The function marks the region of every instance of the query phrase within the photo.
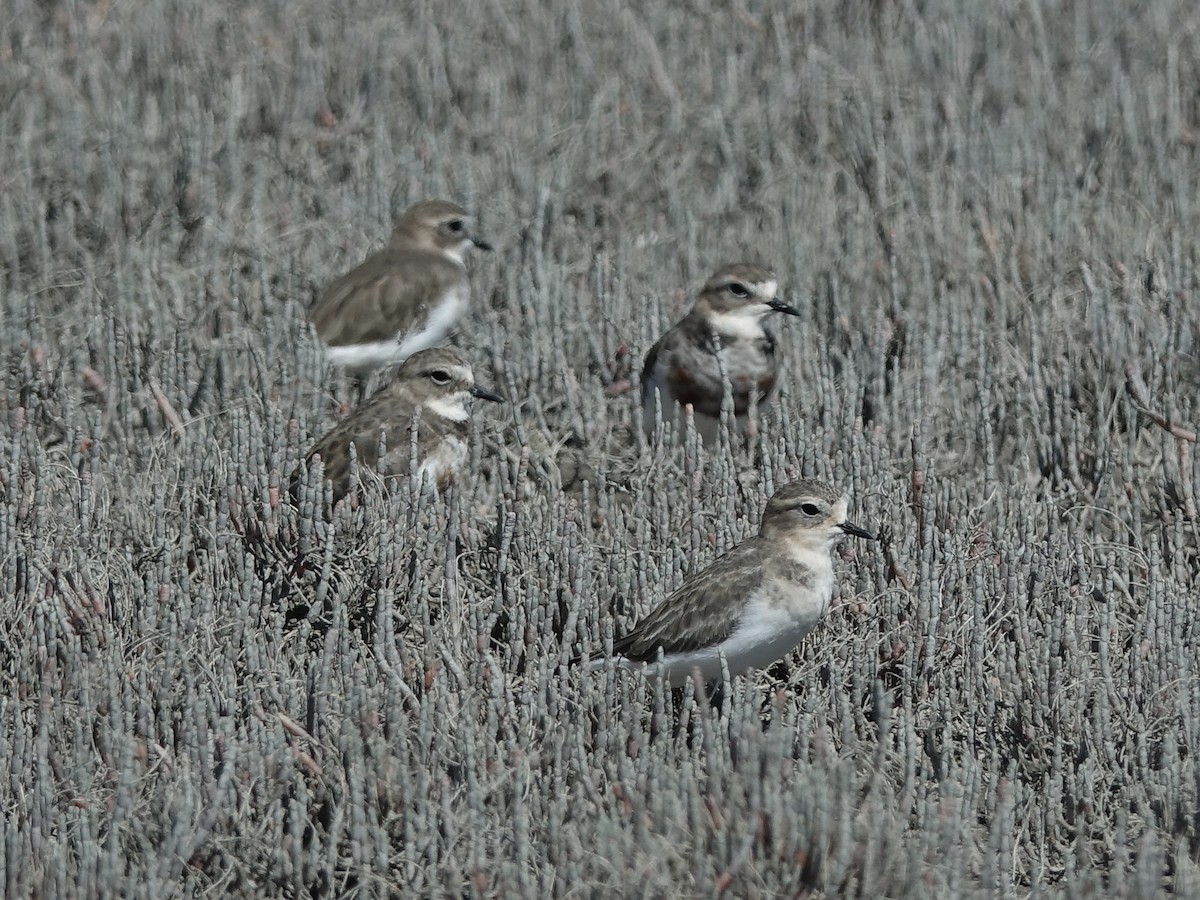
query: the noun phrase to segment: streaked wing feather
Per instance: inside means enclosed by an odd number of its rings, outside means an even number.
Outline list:
[[[331,284],[311,311],[309,318],[323,341],[334,347],[389,340],[410,330],[426,313],[425,299],[439,296],[465,277],[463,270],[448,259],[435,254],[384,249]],[[403,266],[407,274],[401,276],[398,271]]]
[[[763,574],[761,538],[755,537],[737,546],[702,572],[688,579],[661,604],[640,621],[635,628],[614,643],[614,652],[634,661],[652,662],[656,660],[660,649],[667,654],[692,652],[718,643],[731,635],[743,602],[761,584]]]
[[[359,466],[377,470],[379,463],[379,444],[381,432],[386,429],[388,433],[388,446],[394,448],[398,442],[407,445],[408,431],[406,426],[410,413],[407,405],[397,414],[395,398],[385,391],[370,398],[345,420],[319,440],[308,452],[303,463],[292,475],[293,484],[308,471],[314,457],[321,456],[325,480],[333,482],[335,502],[346,494],[350,487],[350,444],[354,445]],[[401,456],[393,457],[392,453],[388,454],[390,461],[407,469],[408,450]]]

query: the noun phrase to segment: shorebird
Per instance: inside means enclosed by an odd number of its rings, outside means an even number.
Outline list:
[[[350,448],[353,443],[359,468],[372,470],[389,482],[412,474],[412,426],[416,418],[416,474],[424,484],[444,490],[467,462],[469,415],[466,403],[470,396],[499,403],[501,396],[477,384],[471,368],[460,353],[447,347],[416,352],[402,364],[393,380],[370,397],[312,447],[291,478],[293,496],[297,495],[302,478],[318,456],[322,465],[323,479],[333,483],[333,500],[335,504],[352,489]],[[386,451],[380,455],[380,436],[386,438]]]
[[[763,319],[774,311],[798,317],[799,311],[776,297],[777,281],[772,271],[756,264],[742,263],[721,267],[707,281],[687,315],[661,336],[645,356],[642,379],[643,426],[648,436],[653,434],[661,408],[663,416],[677,418],[684,404],[692,407],[695,425],[707,445],[715,442],[719,431],[721,405],[725,394],[722,368],[732,390],[733,411],[737,427],[744,430],[753,398],[760,408],[769,401],[775,389],[780,369],[775,338]]]
[[[359,374],[398,363],[415,353],[441,344],[468,306],[469,288],[463,257],[469,247],[491,250],[491,245],[471,233],[469,218],[461,207],[446,201],[424,201],[411,206],[396,222],[388,244],[328,286],[308,315],[331,363]]]
[[[665,678],[672,687],[679,687],[696,671],[706,682],[721,679],[723,659],[730,676],[769,665],[794,649],[829,609],[833,583],[832,548],[848,535],[873,541],[873,535],[847,520],[848,498],[820,481],[804,480],[783,485],[770,499],[764,513],[759,534],[735,546],[706,569],[688,579],[662,603],[613,644],[612,657],[619,666],[642,670],[648,677]],[[603,654],[595,654],[590,664],[593,670],[611,663]]]

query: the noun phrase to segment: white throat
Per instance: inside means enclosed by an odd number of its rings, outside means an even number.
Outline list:
[[[757,339],[764,334],[762,319],[765,314],[770,312],[770,308],[763,304],[754,303],[729,312],[711,313],[708,318],[709,327],[720,335],[750,339]]]
[[[423,405],[433,413],[443,418],[456,422],[464,422],[468,420],[469,415],[465,405],[468,392],[458,392],[448,396],[429,399]]]
[[[464,240],[455,246],[443,247],[441,252],[449,259],[459,265],[464,267],[464,256],[466,251],[473,243],[469,240]]]

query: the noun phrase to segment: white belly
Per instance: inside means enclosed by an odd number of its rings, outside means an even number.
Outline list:
[[[354,345],[325,347],[326,356],[330,363],[353,372],[366,372],[391,365],[402,360],[398,355],[398,346],[395,340],[388,340]]]
[[[465,285],[447,292],[431,310],[425,321],[416,328],[407,332],[398,332],[392,339],[344,346],[325,346],[326,356],[331,364],[357,372],[363,372],[398,364],[417,352],[440,345],[445,339],[468,306],[469,290]]]
[[[649,678],[666,678],[672,687],[680,687],[697,671],[705,682],[722,678],[722,656],[730,676],[766,667],[785,657],[810,633],[828,608],[831,584],[819,578],[812,589],[761,593],[751,600],[742,616],[742,622],[725,641],[714,647],[687,653],[668,655],[659,663],[644,663],[621,659],[617,662],[625,668],[640,669]]]

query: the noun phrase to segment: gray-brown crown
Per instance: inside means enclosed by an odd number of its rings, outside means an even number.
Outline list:
[[[776,300],[777,279],[773,271],[761,265],[743,262],[725,265],[712,274],[703,287],[697,299],[697,309],[719,312],[727,312],[754,304],[769,305]]]
[[[403,395],[414,409],[431,399],[481,391],[477,386],[472,368],[463,355],[453,348],[442,347],[420,351],[407,358],[399,368],[394,379],[383,391],[391,390],[398,396]]]
[[[464,209],[453,202],[441,200],[431,200],[416,203],[407,209],[396,221],[390,241],[393,246],[422,247],[437,249],[453,249],[459,252],[472,245],[485,249],[491,249],[489,245],[472,234],[472,221]]]
[[[870,534],[847,519],[848,497],[824,482],[806,479],[788,483],[778,489],[769,500],[762,519],[761,534],[771,538],[780,538],[789,535],[810,535],[814,542],[833,543],[847,535],[873,539]]]

